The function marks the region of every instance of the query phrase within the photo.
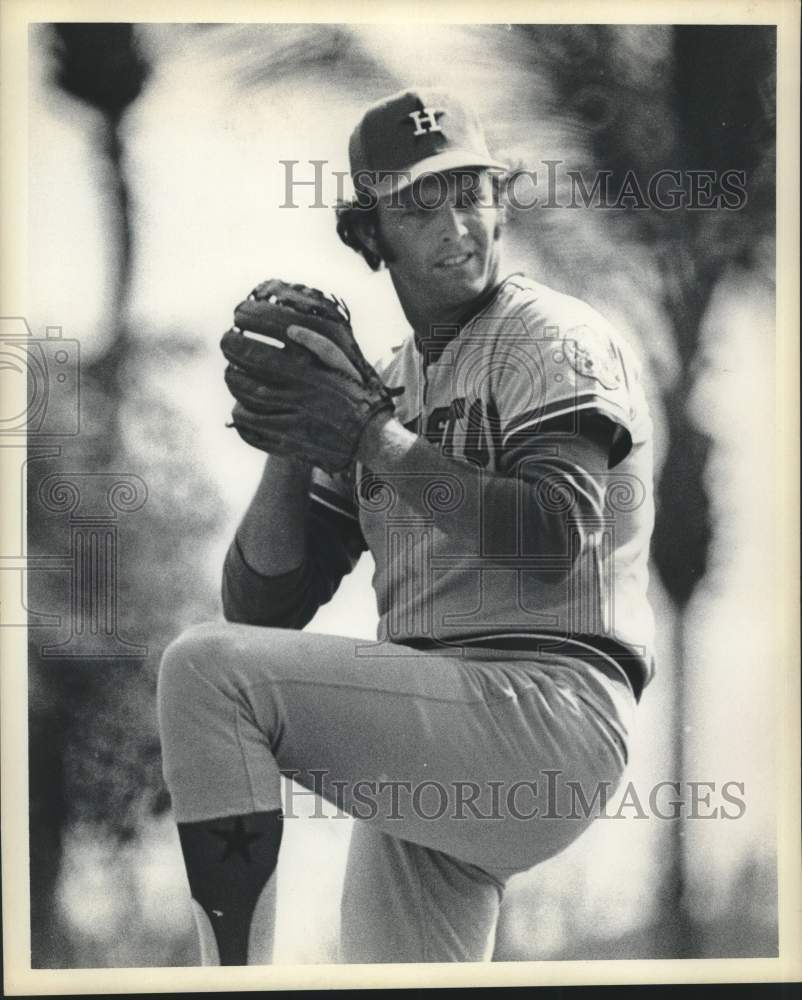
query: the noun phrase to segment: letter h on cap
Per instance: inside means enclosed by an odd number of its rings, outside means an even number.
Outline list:
[[[414,111],[409,114],[415,125],[415,130],[412,136],[417,136],[427,134],[427,132],[443,132],[437,121],[437,115],[441,115],[445,112],[441,109],[425,107],[422,111]]]

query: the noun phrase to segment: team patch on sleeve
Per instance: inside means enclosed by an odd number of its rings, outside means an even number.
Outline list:
[[[545,335],[532,340],[533,362],[539,373],[539,379],[526,378],[521,370],[505,381],[498,398],[501,415],[502,449],[508,457],[513,453],[519,455],[536,446],[538,432],[559,426],[561,433],[579,433],[581,416],[594,414],[605,418],[615,427],[610,462],[616,464],[623,459],[632,447],[632,430],[635,413],[625,364],[615,340],[602,328],[582,324],[569,327],[563,335],[557,326],[544,328]]]
[[[608,391],[623,388],[625,384],[625,379],[621,360],[612,342],[609,338],[586,325],[581,325],[568,331],[563,342],[563,348],[567,361],[580,376],[597,382]]]

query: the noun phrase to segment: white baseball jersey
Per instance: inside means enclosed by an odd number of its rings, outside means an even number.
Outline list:
[[[486,550],[493,510],[469,510],[461,502],[458,478],[435,485],[428,476],[421,476],[421,508],[406,505],[384,475],[378,481],[358,464],[353,478],[316,473],[311,497],[357,522],[377,564],[373,584],[379,605],[379,639],[425,647],[448,643],[541,649],[564,637],[625,661],[638,691],[652,676],[653,619],[647,598],[649,544],[654,520],[652,485],[652,427],[635,357],[618,333],[590,305],[515,274],[501,284],[492,299],[461,329],[437,331],[438,352],[423,351],[412,335],[378,370],[386,384],[406,389],[396,401],[396,417],[408,428],[440,447],[445,455],[501,476],[548,457],[539,444],[540,431],[574,435],[583,413],[605,418],[613,427],[602,531],[595,530],[580,552],[571,550],[580,534],[569,529],[576,512],[566,507],[569,547],[556,548],[547,538],[533,544],[524,524],[504,551]],[[442,532],[436,522],[445,514],[472,519],[474,543],[466,551],[463,533]],[[547,491],[540,494],[542,503],[561,502]]]
[[[278,576],[263,575],[250,566],[236,536],[227,552],[221,588],[226,620],[191,627],[165,650],[159,676],[159,714],[165,778],[179,825],[214,823],[215,839],[235,836],[229,820],[282,809],[282,774],[358,819],[351,842],[343,892],[343,957],[348,961],[476,961],[490,958],[501,896],[509,878],[559,853],[580,835],[594,817],[576,812],[575,789],[590,803],[600,788],[615,789],[624,771],[635,706],[618,663],[637,696],[651,673],[651,617],[646,600],[646,561],[652,522],[650,425],[634,362],[613,331],[588,306],[513,275],[487,297],[469,322],[419,346],[411,337],[380,370],[387,383],[405,388],[396,415],[452,459],[434,474],[421,470],[414,449],[393,474],[412,477],[412,485],[356,467],[348,477],[315,473],[302,564]],[[369,545],[375,559],[380,641],[375,647],[343,637],[301,632]],[[575,446],[560,450],[577,430],[609,448],[609,469],[582,485]],[[198,879],[207,915],[228,916],[231,880],[214,883],[215,901]],[[567,778],[551,787],[548,775]]]

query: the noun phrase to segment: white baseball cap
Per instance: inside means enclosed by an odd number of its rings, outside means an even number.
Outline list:
[[[355,187],[381,196],[408,186],[425,174],[460,168],[479,167],[505,170],[506,166],[491,155],[478,117],[461,101],[444,91],[419,87],[411,87],[371,104],[350,136],[349,151],[351,174]]]

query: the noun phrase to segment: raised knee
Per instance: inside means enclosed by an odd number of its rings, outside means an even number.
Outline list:
[[[191,626],[167,645],[161,659],[158,680],[158,697],[160,704],[173,699],[181,699],[190,694],[192,688],[203,681],[204,675],[212,665],[218,673],[225,659],[222,653],[225,640],[220,623],[211,622]]]
[[[216,621],[189,626],[167,645],[162,656],[161,665],[161,672],[172,672],[189,662],[205,655],[211,647],[218,644],[220,627]]]

